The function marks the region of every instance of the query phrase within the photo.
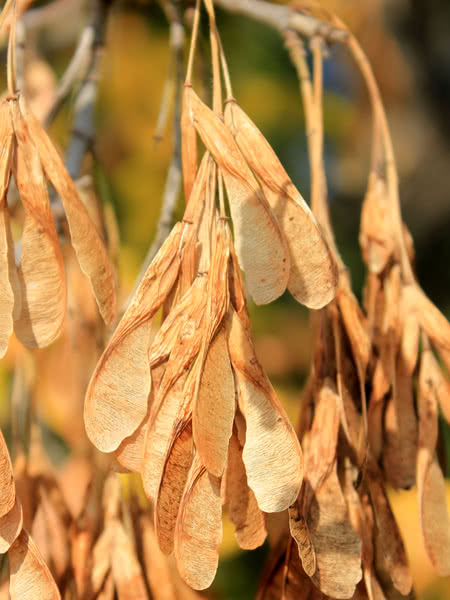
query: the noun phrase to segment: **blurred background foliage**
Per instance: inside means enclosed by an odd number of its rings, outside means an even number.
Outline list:
[[[374,68],[388,112],[399,169],[403,215],[415,241],[417,275],[423,287],[440,309],[450,315],[450,121],[447,114],[450,98],[450,3],[446,0],[325,0],[321,2],[344,19],[360,40]],[[100,85],[94,158],[87,161],[86,170],[93,172],[101,199],[114,207],[120,234],[119,264],[122,299],[129,293],[156,230],[164,184],[172,150],[171,119],[161,141],[155,142],[155,128],[169,66],[168,24],[158,2],[150,0],[120,0],[115,3],[109,25]],[[304,197],[309,198],[309,171],[302,106],[296,76],[280,36],[272,29],[246,18],[218,11],[218,22],[230,68],[235,97],[266,136]],[[359,76],[344,49],[330,46],[324,72],[325,94],[325,151],[331,211],[339,248],[350,271],[355,291],[360,298],[365,276],[358,243],[360,206],[365,190],[370,148],[371,123],[368,99]],[[286,295],[268,307],[249,306],[258,354],[294,422],[297,418],[311,353],[307,311]],[[85,436],[82,427],[82,393],[71,394],[66,374],[58,374],[51,357],[60,354],[59,342],[52,348],[38,353],[46,368],[40,371],[35,401],[55,456],[67,453]],[[88,2],[67,1],[67,18],[36,32],[42,72],[34,73],[40,87],[45,76],[51,88],[65,70],[87,17]],[[414,574],[417,597],[426,600],[450,598],[450,583],[436,578],[421,542],[416,492],[392,492],[393,504],[405,539]],[[268,548],[248,553],[238,552],[231,526],[225,522],[222,562],[213,589],[214,597],[241,600],[252,599]],[[12,370],[19,347],[14,343],[0,367],[0,422],[7,431]],[[206,21],[202,23],[202,56],[197,66],[196,80],[202,94],[208,98],[211,88]],[[52,127],[52,134],[63,148],[70,136],[73,101],[71,97]],[[442,422],[447,447],[441,449],[442,456],[450,456],[450,434]],[[176,217],[183,215],[183,200],[180,196]],[[70,359],[65,368],[70,371]]]

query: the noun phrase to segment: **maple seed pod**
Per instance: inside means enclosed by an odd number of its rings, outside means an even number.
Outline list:
[[[242,153],[258,180],[286,239],[290,257],[290,273],[287,287],[295,299],[310,308],[317,309],[322,308],[335,297],[337,285],[337,267],[329,248],[310,209],[290,179],[273,150],[263,135],[245,113],[233,99],[229,99],[225,109],[225,122],[229,127]]]

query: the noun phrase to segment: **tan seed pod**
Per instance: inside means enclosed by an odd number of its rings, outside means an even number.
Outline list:
[[[187,93],[185,87],[181,118],[181,141],[182,163],[185,198],[186,206],[188,203],[197,173],[197,135],[192,121],[189,116],[186,98]]]
[[[224,471],[227,459],[228,446],[232,431],[236,404],[234,379],[229,356],[225,329],[221,328],[210,344],[201,376],[198,394],[193,409],[193,431],[196,448],[204,465],[211,474],[220,477]]]
[[[79,197],[77,190],[66,169],[63,162],[50,139],[36,118],[27,107],[24,97],[20,96],[20,110],[26,121],[32,141],[36,147],[45,173],[59,195],[63,204],[70,231],[71,241],[74,248],[82,271],[89,279],[102,316],[105,322],[111,326],[115,318],[116,304],[115,277],[110,264],[106,249],[82,202]]]
[[[9,341],[13,328],[13,313],[15,302],[20,301],[18,281],[14,257],[14,250],[10,228],[8,210],[6,197],[10,179],[11,169],[11,162],[13,151],[13,129],[8,104],[4,102],[0,104],[0,301],[2,308],[0,316],[0,357],[4,356],[8,347]]]
[[[361,562],[361,540],[351,524],[346,502],[334,467],[315,495],[310,507],[308,522],[309,531],[316,556],[316,570],[312,580],[324,594],[333,598],[342,599],[351,598],[355,591],[356,586],[362,577]]]
[[[219,547],[222,540],[222,523],[221,519],[222,505],[220,494],[220,482],[215,476],[209,475],[197,456],[194,459],[181,503],[176,525],[175,538],[175,555],[179,572],[184,581],[193,588],[197,590],[205,589],[210,586],[215,576],[218,564],[219,554]]]
[[[229,324],[229,352],[238,390],[239,406],[245,418],[247,430],[243,454],[249,486],[255,494],[260,509],[266,512],[277,512],[287,509],[297,498],[303,478],[303,457],[297,437],[273,389],[256,357],[251,340],[235,312],[231,309]]]
[[[22,506],[17,496],[12,509],[0,518],[0,554],[7,552],[19,535],[22,529],[23,523],[23,515]]]
[[[435,452],[438,435],[438,400],[439,368],[430,350],[426,349],[422,352],[419,382],[418,409],[419,413],[419,447],[417,457],[417,479],[419,502],[419,513],[425,547],[430,560],[441,576],[445,577],[450,575],[450,523],[445,482],[439,465],[436,459]]]
[[[401,594],[406,595],[411,591],[412,585],[412,577],[409,568],[406,553],[400,532],[391,509],[380,475],[375,465],[371,465],[367,473],[367,480],[374,513],[376,541],[380,546],[388,572],[394,586]]]
[[[16,492],[11,461],[7,446],[3,434],[0,429],[0,517],[2,517],[11,511],[14,506],[16,497]]]
[[[10,592],[11,600],[35,600],[38,598],[44,600],[62,600],[56,584],[47,566],[43,560],[35,544],[24,528],[21,533],[9,550],[10,588]]]
[[[317,566],[316,559],[316,555],[309,531],[307,523],[303,516],[299,504],[302,504],[298,501],[289,508],[289,521],[290,533],[297,544],[298,552],[304,571],[309,577],[313,577]]]
[[[14,167],[14,174],[25,213],[25,220],[22,240],[20,266],[18,272],[22,300],[20,314],[16,317],[14,325],[17,336],[27,347],[46,347],[60,334],[66,310],[66,287],[63,262],[56,230],[51,211],[46,184],[38,151],[30,138],[27,127],[16,102],[11,102],[10,108],[16,139],[16,151]]]
[[[178,423],[172,437],[165,461],[164,467],[155,504],[155,527],[160,548],[165,554],[170,554],[173,550],[176,519],[192,462],[194,449],[192,435],[192,424],[190,419]]]
[[[259,509],[253,492],[248,486],[247,478],[242,457],[243,448],[237,434],[237,430],[235,429],[229,443],[226,476],[225,500],[229,516],[235,527],[235,536],[240,548],[247,550],[255,549],[263,544],[267,534],[265,518],[264,513]]]
[[[133,545],[122,524],[119,520],[115,520],[112,547],[112,558],[111,563],[112,571],[112,575],[119,600],[148,600],[148,596],[144,578],[141,566],[137,558]]]
[[[239,147],[262,187],[263,191],[286,238],[290,256],[290,271],[288,283],[288,289],[295,299],[310,308],[319,309],[329,303],[335,295],[337,284],[337,267],[326,242],[310,209],[290,179],[268,142],[250,119],[234,100],[229,100],[225,109],[225,122],[230,128]]]
[[[87,434],[96,447],[104,452],[111,452],[117,449],[121,442],[135,431],[146,416],[148,396],[150,391],[150,367],[147,354],[150,341],[151,320],[166,298],[175,282],[179,269],[179,248],[182,235],[185,226],[179,222],[172,231],[147,271],[132,301],[104,352],[92,376],[86,395],[84,410],[84,417]]]
[[[286,289],[290,266],[289,255],[285,239],[262,191],[226,125],[202,102],[191,88],[186,88],[189,115],[206,147],[216,162],[223,177],[229,200],[238,257],[246,276],[249,291],[256,304],[266,304],[280,296]]]

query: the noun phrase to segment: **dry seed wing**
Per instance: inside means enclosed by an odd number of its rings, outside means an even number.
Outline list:
[[[193,462],[182,500],[176,524],[175,539],[175,556],[181,577],[193,588],[198,590],[205,589],[210,586],[215,576],[218,564],[219,554],[219,547],[222,540],[222,504],[220,494],[220,481],[215,477],[209,474],[201,464],[200,460],[197,455]]]
[[[286,239],[290,255],[290,271],[288,283],[288,289],[296,300],[313,309],[321,308],[330,302],[335,296],[338,278],[337,267],[326,242],[311,211],[292,182],[266,139],[236,102],[233,100],[228,102],[225,111],[225,122],[229,126],[240,149],[251,168],[256,175],[260,184]]]
[[[226,503],[229,516],[235,527],[235,536],[240,548],[247,550],[255,549],[263,544],[267,536],[267,532],[264,513],[259,509],[253,492],[248,486],[246,473],[242,458],[243,449],[238,437],[236,429],[231,436],[228,451],[228,459],[226,473],[226,486],[225,491]]]
[[[77,190],[66,169],[62,160],[50,139],[36,118],[26,106],[23,96],[20,97],[20,108],[24,115],[33,141],[39,154],[46,175],[55,188],[62,201],[70,229],[71,241],[76,253],[78,261],[83,272],[89,279],[103,319],[109,326],[113,323],[116,311],[116,301],[115,278],[107,253],[106,249],[79,196]]]
[[[133,433],[144,419],[147,412],[148,397],[150,390],[150,366],[148,356],[148,348],[150,341],[151,320],[170,292],[178,276],[180,260],[179,255],[179,247],[184,225],[179,223],[172,231],[147,271],[132,301],[97,365],[90,382],[86,395],[84,413],[86,430],[91,440],[101,451],[110,452],[116,450],[122,441]]]
[[[10,588],[11,600],[35,600],[38,598],[41,600],[62,600],[56,584],[48,568],[33,541],[24,528],[21,533],[9,550]]]
[[[113,579],[116,587],[118,598],[125,600],[148,600],[148,596],[144,578],[141,567],[136,555],[135,550],[131,541],[127,535],[122,524],[119,520],[114,520],[114,528],[112,554],[111,566]]]
[[[361,560],[361,543],[358,535],[351,523],[345,499],[339,481],[335,466],[316,493],[310,507],[308,522],[309,531],[316,555],[316,571],[312,579],[324,594],[337,599],[344,599],[351,598],[355,590],[357,583],[362,579]]]
[[[279,512],[289,507],[297,498],[303,478],[303,457],[297,437],[274,391],[257,360],[252,344],[236,313],[232,310],[229,326],[229,351],[238,389],[240,407],[245,417],[247,428],[243,457],[249,486],[254,492],[261,510],[268,512]]]
[[[25,212],[25,221],[22,239],[21,258],[18,274],[21,291],[21,311],[15,320],[14,329],[20,341],[29,347],[45,347],[55,340],[61,331],[66,309],[66,287],[62,256],[50,206],[47,189],[38,152],[30,137],[25,123],[19,112],[16,103],[11,103],[12,119],[17,142],[14,174]]]
[[[0,518],[11,511],[15,504],[16,492],[11,461],[7,446],[3,434],[0,429]]]
[[[189,412],[191,399],[185,390],[188,374],[186,372],[178,377],[163,398],[156,398],[155,404],[152,409],[149,422],[147,426],[141,469],[143,484],[146,495],[152,500],[156,501],[168,454],[170,450],[174,433],[180,421],[187,417]],[[158,396],[162,393],[160,389]]]
[[[165,554],[170,554],[173,549],[176,520],[192,461],[194,448],[192,434],[192,421],[188,419],[178,423],[174,429],[167,454],[155,505],[155,526],[160,548]]]
[[[21,504],[17,496],[12,509],[0,518],[0,554],[6,553],[19,535],[23,526],[23,513]]]
[[[285,239],[261,189],[236,144],[231,133],[221,120],[202,102],[191,88],[187,88],[190,116],[201,138],[216,162],[223,176],[229,199],[238,257],[246,276],[250,293],[257,304],[266,304],[280,296],[286,289],[290,266],[289,255]]]
[[[225,330],[222,326],[209,346],[201,376],[198,393],[193,409],[193,430],[195,445],[203,464],[211,474],[220,477],[224,470],[227,459],[228,446],[232,431],[235,412],[235,385],[228,350]]]
[[[0,357],[4,356],[8,347],[9,341],[13,328],[13,316],[14,304],[20,299],[17,278],[17,272],[14,259],[14,249],[11,235],[7,202],[7,194],[11,171],[11,162],[13,150],[13,130],[8,103],[5,101],[0,104],[0,303],[2,307],[0,315]]]

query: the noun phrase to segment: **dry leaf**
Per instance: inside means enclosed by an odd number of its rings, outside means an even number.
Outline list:
[[[225,110],[225,122],[229,126],[240,149],[251,168],[256,175],[286,239],[290,255],[290,269],[288,288],[295,299],[310,308],[319,309],[329,303],[335,296],[337,284],[337,267],[326,242],[310,209],[292,182],[266,139],[235,101],[228,100]]]
[[[218,564],[219,548],[222,538],[222,504],[220,494],[220,481],[214,476],[209,474],[196,456],[193,462],[182,500],[176,524],[175,541],[175,556],[181,577],[193,588],[197,590],[205,589],[210,586],[215,576]]]
[[[53,578],[47,566],[43,560],[35,544],[24,528],[21,533],[9,550],[10,588],[11,600],[50,600],[61,600],[60,594]]]

